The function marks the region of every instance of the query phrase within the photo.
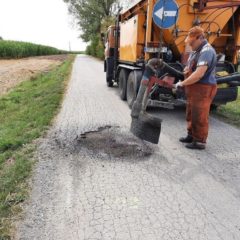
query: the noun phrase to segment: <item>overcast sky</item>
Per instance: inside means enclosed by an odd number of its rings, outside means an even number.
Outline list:
[[[67,5],[61,0],[0,0],[0,36],[5,40],[11,40],[24,41],[41,44],[58,48],[64,50],[69,50],[69,44],[72,50],[84,50],[86,46],[78,37],[80,33],[77,29],[77,27],[73,28],[73,18],[68,14]]]

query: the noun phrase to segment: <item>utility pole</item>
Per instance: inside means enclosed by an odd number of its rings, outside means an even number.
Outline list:
[[[69,50],[71,53],[71,44],[69,40]]]

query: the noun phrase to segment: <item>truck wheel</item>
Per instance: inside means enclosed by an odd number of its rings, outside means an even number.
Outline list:
[[[118,83],[119,87],[119,93],[120,97],[122,100],[126,100],[126,95],[127,85],[128,71],[122,68],[120,71],[119,75],[119,79]]]
[[[128,78],[127,85],[127,92],[126,96],[128,105],[131,109],[132,106],[134,101],[135,101],[137,94],[136,87],[136,83],[134,73],[134,71],[131,71]]]
[[[127,86],[127,94],[126,94],[128,106],[131,108],[137,96],[137,94],[140,84],[142,75],[142,71],[131,71],[128,77]]]

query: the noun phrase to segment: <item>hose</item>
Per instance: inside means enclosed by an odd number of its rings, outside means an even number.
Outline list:
[[[184,77],[183,73],[175,69],[162,60],[162,59],[153,58],[149,60],[147,65],[145,67],[146,70],[144,70],[150,73],[151,71],[152,73],[158,71],[156,70],[160,70],[164,72],[164,73],[168,73],[173,76],[183,81]]]
[[[239,82],[240,84],[240,74],[232,74],[234,75],[224,76],[226,77],[221,77],[217,78],[217,84],[228,83],[233,81],[235,82]]]

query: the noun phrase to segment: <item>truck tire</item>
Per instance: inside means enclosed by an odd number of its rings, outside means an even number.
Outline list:
[[[118,87],[119,85],[119,93],[120,97],[122,100],[126,100],[127,83],[128,76],[128,72],[127,70],[122,68],[120,71],[119,76]]]
[[[127,101],[129,107],[132,108],[132,106],[137,96],[137,94],[140,84],[142,75],[142,71],[138,71],[134,70],[136,71],[131,71],[128,77],[127,86],[127,91],[126,95]]]

